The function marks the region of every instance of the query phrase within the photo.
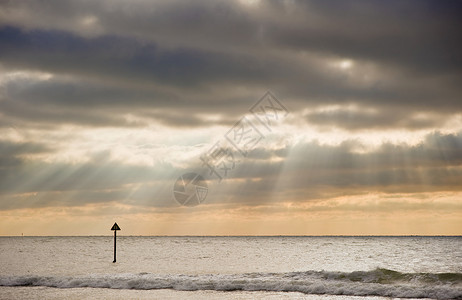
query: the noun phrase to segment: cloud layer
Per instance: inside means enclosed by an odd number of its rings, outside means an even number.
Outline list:
[[[3,1],[0,7],[0,211],[107,205],[170,211],[178,206],[172,199],[172,184],[182,173],[202,167],[199,157],[227,132],[267,90],[272,90],[289,110],[290,114],[245,157],[236,152],[238,165],[221,184],[212,180],[207,204],[230,208],[268,206],[295,203],[301,208],[307,203],[323,203],[339,197],[362,197],[366,195],[406,195],[401,202],[394,200],[393,207],[418,207],[413,197],[431,197],[432,193],[460,193],[462,178],[462,38],[462,3],[434,1],[220,1],[201,0],[188,3],[181,1],[65,1]],[[351,202],[340,205],[345,211],[370,205],[347,199]],[[444,200],[441,205],[460,212],[460,207]],[[427,203],[427,210],[435,209]]]
[[[37,118],[49,119],[51,114],[86,108],[104,109],[110,117],[99,111],[100,120],[92,115],[85,119],[70,115],[66,122],[127,125],[120,116],[128,112],[141,116],[140,110],[170,111],[172,107],[186,118],[185,112],[238,113],[247,107],[249,98],[256,99],[266,88],[276,90],[296,110],[334,104],[342,106],[352,104],[376,110],[374,115],[359,115],[361,121],[353,125],[338,114],[308,118],[310,124],[326,123],[325,119],[336,119],[329,124],[348,129],[367,128],[373,118],[392,127],[415,129],[437,125],[461,109],[461,41],[459,13],[462,9],[459,4],[430,1],[402,3],[398,1],[361,3],[352,0],[344,3],[296,1],[264,1],[251,5],[243,2],[221,1],[198,1],[193,4],[186,4],[180,1],[136,2],[129,7],[122,1],[66,1],[52,6],[38,1],[25,1],[20,3],[6,2],[2,4],[2,27],[0,31],[1,60],[6,73],[15,70],[37,71],[57,75],[45,80],[22,78],[4,84],[8,94],[3,96],[2,109],[7,115],[16,115],[32,102],[50,105],[46,114],[37,113]],[[437,113],[445,114],[412,122],[405,121],[414,114]],[[190,125],[205,126],[199,119]],[[172,126],[177,125],[170,120],[165,121]]]

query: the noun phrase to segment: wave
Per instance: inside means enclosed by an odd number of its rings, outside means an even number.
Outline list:
[[[408,298],[458,299],[462,299],[462,273],[402,273],[387,269],[379,268],[371,271],[339,272],[314,271],[282,273],[211,274],[205,275],[162,275],[149,273],[129,274],[95,274],[87,276],[64,277],[60,276],[0,276],[0,286],[40,286],[62,288],[90,287],[97,288],[126,289],[138,289],[142,290],[157,289],[170,289],[186,291],[208,290],[227,291],[261,291],[298,292],[308,294],[344,295],[355,296],[376,296]]]

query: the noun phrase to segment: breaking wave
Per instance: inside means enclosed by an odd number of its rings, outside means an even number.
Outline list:
[[[371,271],[339,272],[314,271],[282,273],[211,274],[205,275],[161,275],[149,273],[129,274],[111,274],[103,275],[97,274],[86,276],[65,277],[59,276],[0,276],[0,286],[40,286],[62,288],[90,287],[97,288],[126,289],[138,289],[142,290],[157,289],[170,289],[186,291],[208,290],[227,291],[264,291],[297,292],[308,294],[344,295],[357,296],[376,296],[408,298],[458,299],[462,299],[462,273],[402,273],[387,269],[379,268]]]

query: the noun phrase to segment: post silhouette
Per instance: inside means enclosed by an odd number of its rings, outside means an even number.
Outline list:
[[[118,223],[114,223],[114,224],[111,229],[113,232],[114,230],[114,258],[113,263],[117,262],[116,261],[116,232],[119,230],[121,230],[119,226],[116,224]]]

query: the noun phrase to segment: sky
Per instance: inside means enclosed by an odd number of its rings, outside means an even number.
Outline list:
[[[0,1],[0,235],[110,235],[111,224],[118,222],[122,235],[462,235],[462,30],[462,1],[285,1],[240,0],[28,1]],[[173,191],[181,187],[182,174],[199,174],[208,188],[206,196],[197,206],[181,206]],[[195,185],[186,181],[187,193],[194,192]]]

